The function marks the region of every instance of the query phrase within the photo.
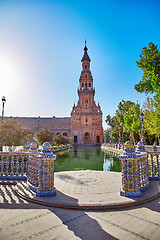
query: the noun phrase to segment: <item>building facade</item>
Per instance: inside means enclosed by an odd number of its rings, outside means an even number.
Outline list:
[[[50,129],[54,136],[60,134],[64,136],[71,137],[73,138],[73,145],[81,145],[85,146],[90,145],[94,146],[95,145],[101,145],[103,141],[102,115],[101,109],[99,105],[97,106],[94,100],[95,90],[93,86],[93,80],[92,75],[90,69],[90,63],[91,61],[88,55],[87,50],[86,43],[85,41],[84,54],[81,61],[82,63],[82,68],[81,75],[79,80],[79,84],[78,93],[79,99],[76,107],[74,103],[71,113],[71,117],[66,117],[58,118],[54,116],[49,118],[41,117],[5,117],[4,120],[15,119],[25,127],[31,130],[33,134],[43,129]]]
[[[64,136],[71,137],[71,119],[70,117],[66,117],[58,118],[54,116],[54,117],[47,118],[43,117],[5,117],[4,120],[6,121],[10,119],[15,119],[18,123],[22,124],[25,128],[27,128],[31,130],[33,134],[40,131],[40,130],[47,129],[51,130],[54,136],[60,134]]]
[[[92,75],[90,69],[90,63],[91,61],[89,56],[87,52],[86,42],[85,41],[84,54],[81,61],[82,63],[82,69],[79,81],[78,95],[79,99],[77,105],[74,104],[71,114],[71,133],[73,140],[73,144],[76,145],[101,145],[103,141],[102,115],[102,113],[101,109],[99,105],[97,106],[94,99],[95,93],[95,89],[93,86],[93,80]]]

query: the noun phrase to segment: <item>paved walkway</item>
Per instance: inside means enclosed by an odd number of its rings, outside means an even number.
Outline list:
[[[73,209],[92,210],[103,210],[118,209],[132,206],[140,204],[151,200],[160,196],[159,183],[158,181],[150,182],[150,188],[142,194],[142,197],[133,199],[121,196],[120,197],[121,179],[121,174],[116,172],[100,171],[89,171],[77,171],[63,172],[55,173],[55,184],[57,191],[56,196],[52,197],[36,197],[34,192],[28,188],[28,184],[23,182],[18,184],[17,189],[19,196],[20,196],[29,201],[46,205],[53,207],[57,207]]]
[[[160,198],[150,202],[135,207],[125,208],[117,210],[97,211],[75,210],[57,208],[35,204],[26,201],[15,194],[15,186],[11,185],[1,185],[0,190],[0,239],[13,240],[48,239],[46,240],[57,239],[61,240],[68,239],[79,239],[88,240],[96,239],[100,240],[107,239],[121,239],[125,240],[140,239],[160,240]],[[57,196],[50,198],[36,198],[32,192],[27,189],[25,183],[22,183],[18,191],[25,196],[30,197],[30,199],[40,200],[44,202],[66,204],[78,206],[95,205],[101,206],[106,205],[129,203],[133,203],[135,200],[119,196],[119,192],[121,185],[121,180],[120,173],[92,171],[78,171],[76,172],[63,172],[55,173],[55,186],[57,190]],[[159,181],[152,181],[149,189],[144,192],[143,194],[142,201],[157,194],[159,190]]]

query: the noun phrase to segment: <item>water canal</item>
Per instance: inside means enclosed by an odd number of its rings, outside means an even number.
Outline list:
[[[110,152],[104,151],[100,148],[87,148],[89,147],[84,148],[80,147],[81,148],[73,148],[62,152],[56,153],[57,157],[55,161],[55,172],[66,171],[87,170],[111,171],[120,172],[121,170],[121,164],[119,160],[118,155],[113,154]]]

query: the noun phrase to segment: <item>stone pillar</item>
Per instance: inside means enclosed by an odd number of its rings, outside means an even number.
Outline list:
[[[52,151],[51,150],[51,145],[47,142],[43,144],[42,148],[43,148],[41,153],[37,156],[38,166],[38,185],[36,193],[36,196],[41,197],[52,196],[56,195],[56,191],[54,187],[54,160],[56,159],[56,155],[53,155]]]
[[[134,151],[134,145],[130,142],[129,141],[124,144],[124,149],[123,154],[118,157],[120,158],[122,165],[122,187],[120,191],[120,195],[122,196],[131,197],[139,197],[141,196],[140,185],[140,175],[139,166],[140,154],[136,154]]]

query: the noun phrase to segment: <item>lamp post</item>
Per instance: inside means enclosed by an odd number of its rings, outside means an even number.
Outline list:
[[[1,121],[3,121],[4,117],[4,105],[6,101],[6,99],[4,95],[2,98],[2,116]],[[3,151],[3,147],[1,145],[0,147],[0,151]]]
[[[141,125],[142,123],[141,128],[141,141],[144,142],[144,126],[143,125],[144,115],[142,111],[140,116],[141,120]]]
[[[121,126],[119,126],[119,148],[120,150],[121,137]]]
[[[4,95],[2,98],[2,120],[3,122],[4,114],[4,105],[6,101],[6,99]]]
[[[121,141],[121,126],[119,126],[119,145]]]

